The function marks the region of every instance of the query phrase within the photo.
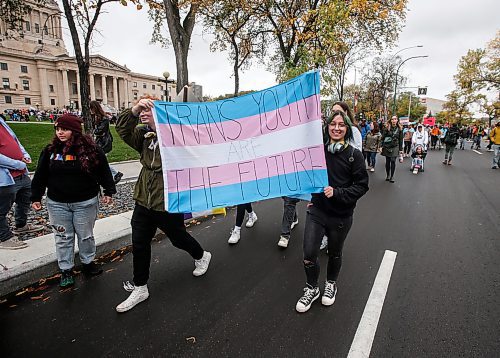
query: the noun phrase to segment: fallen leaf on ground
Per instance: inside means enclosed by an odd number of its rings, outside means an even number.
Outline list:
[[[194,337],[187,337],[186,340],[187,341],[194,344],[195,342],[196,344],[196,338]]]
[[[114,268],[112,268],[107,270],[104,272],[108,273],[113,271],[117,269]]]
[[[41,296],[34,296],[29,299],[33,300],[36,300],[43,299],[43,295],[39,295]]]

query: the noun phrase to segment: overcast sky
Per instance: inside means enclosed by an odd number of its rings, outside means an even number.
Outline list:
[[[400,53],[403,59],[412,56],[429,55],[429,58],[410,60],[402,66],[402,73],[409,78],[408,86],[428,86],[428,97],[443,99],[454,87],[453,78],[460,57],[466,54],[468,49],[484,47],[487,42],[492,39],[500,28],[500,0],[477,0],[473,1],[455,0],[410,0],[406,24],[400,36],[398,44],[392,52],[415,45],[423,45],[423,48],[410,49]],[[96,37],[96,45],[92,51],[100,54],[120,64],[125,65],[134,72],[160,76],[166,69],[174,80],[176,74],[174,53],[172,48],[165,49],[156,44],[150,44],[152,23],[148,21],[146,10],[136,11],[132,6],[126,7],[116,4],[109,4],[106,13],[99,18],[98,27],[102,35]],[[231,65],[225,53],[213,53],[209,51],[210,37],[203,33],[201,27],[196,27],[193,34],[188,60],[189,68],[189,79],[203,86],[204,95],[218,95],[233,92],[234,84]],[[260,65],[254,64],[251,68],[243,73],[240,78],[240,90],[260,90],[275,84],[275,76]],[[65,41],[68,51],[73,54],[69,31],[65,31]],[[350,74],[351,82],[354,75]]]

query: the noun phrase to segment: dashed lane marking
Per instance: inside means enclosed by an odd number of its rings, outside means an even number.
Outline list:
[[[472,150],[476,153],[482,155],[483,153],[476,150]]]
[[[347,358],[368,358],[370,354],[386,294],[397,255],[395,251],[386,250],[373,285],[372,289],[356,332]]]

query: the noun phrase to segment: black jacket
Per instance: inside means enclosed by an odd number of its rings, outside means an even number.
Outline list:
[[[343,218],[352,216],[358,199],[362,197],[369,189],[368,185],[369,180],[365,165],[363,156],[360,151],[349,145],[347,148],[340,152],[333,154],[329,152],[325,146],[325,154],[327,169],[329,186],[334,187],[334,192],[333,197],[327,198],[324,193],[312,194],[312,204],[327,214],[333,216]]]
[[[52,159],[47,146],[42,152],[32,182],[32,187],[31,202],[39,202],[47,189],[47,197],[57,202],[72,203],[88,200],[98,195],[101,185],[104,189],[104,195],[109,196],[116,193],[116,189],[105,154],[98,148],[98,164],[91,173],[88,173],[82,169],[78,159],[65,161]]]
[[[104,153],[109,153],[112,149],[113,138],[111,134],[109,126],[110,122],[107,117],[103,117],[93,128],[93,137],[98,147],[102,149]]]

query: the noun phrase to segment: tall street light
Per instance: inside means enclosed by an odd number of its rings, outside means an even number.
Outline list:
[[[395,56],[399,53],[409,49],[417,48],[421,48],[424,46],[422,45],[415,45],[417,46],[413,46],[405,48],[404,48],[398,51],[394,54],[391,56]]]
[[[396,72],[395,84],[394,89],[393,108],[393,115],[396,115],[396,102],[397,86],[398,76],[399,70],[404,63],[412,59],[419,58],[426,58],[430,56],[426,55],[423,55],[425,56],[416,56],[410,57],[402,61],[399,65]]]

